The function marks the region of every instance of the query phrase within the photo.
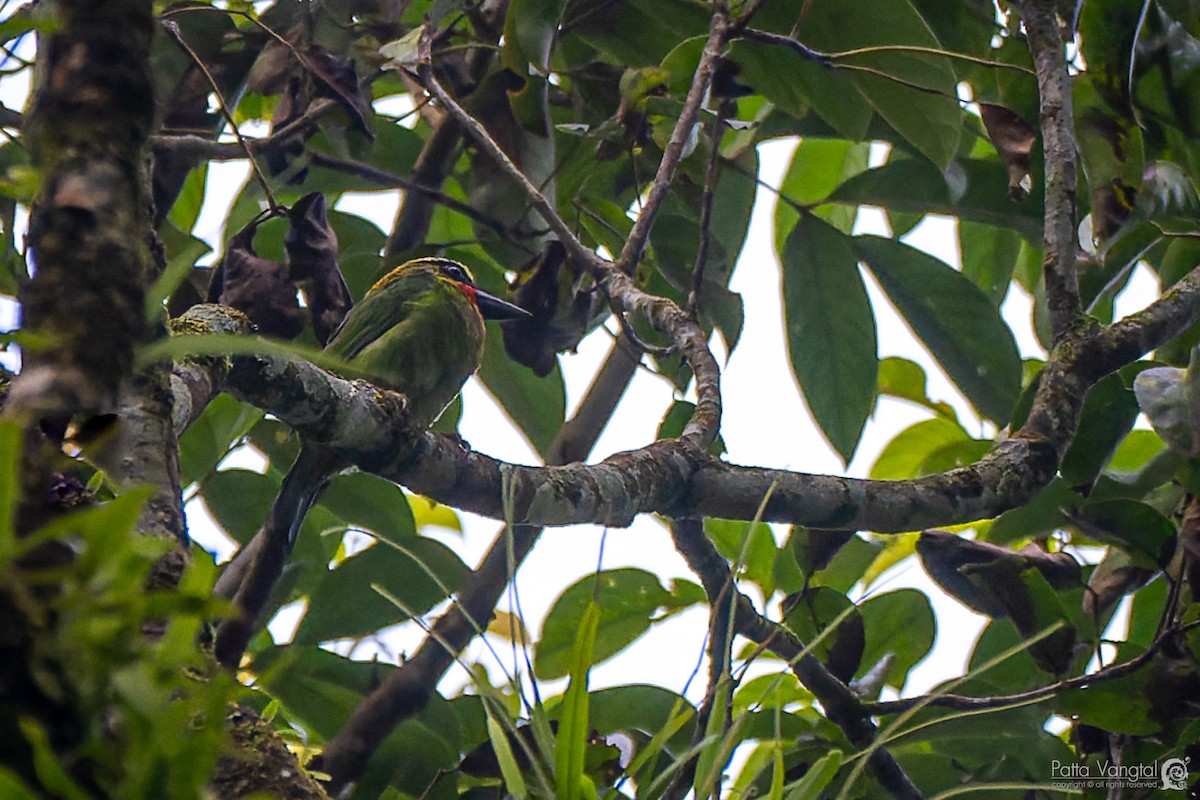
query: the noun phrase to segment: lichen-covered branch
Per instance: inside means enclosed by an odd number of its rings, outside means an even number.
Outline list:
[[[1054,343],[1064,341],[1081,311],[1076,265],[1078,248],[1076,191],[1077,177],[1076,142],[1072,113],[1071,85],[1056,8],[1060,5],[1053,0],[1025,0],[1017,4],[1034,61],[1039,91],[1040,115],[1045,167],[1044,244],[1044,273],[1046,297]]]
[[[615,454],[599,463],[540,467],[508,465],[433,433],[398,428],[382,393],[367,383],[342,380],[301,360],[235,357],[228,388],[243,398],[276,414],[306,436],[329,445],[357,465],[450,505],[497,519],[506,518],[501,492],[503,469],[512,479],[514,520],[535,525],[563,525],[584,522],[624,526],[640,513],[752,519],[763,497],[770,493],[763,519],[818,526],[893,532],[991,518],[1028,500],[1052,478],[1073,436],[1086,393],[1097,380],[1174,337],[1200,316],[1200,271],[1193,271],[1155,304],[1112,326],[1082,327],[1052,352],[1026,423],[975,465],[908,481],[865,480],[732,465],[707,456],[700,446],[708,429],[690,427],[684,439],[657,441],[637,450]],[[672,304],[654,305],[648,299],[635,307],[668,318],[685,314]],[[705,418],[707,398],[704,394],[692,426]],[[700,352],[700,345],[684,338],[684,343]],[[709,368],[701,356],[697,372]]]

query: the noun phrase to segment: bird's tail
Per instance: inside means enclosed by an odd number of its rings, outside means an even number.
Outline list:
[[[215,595],[234,601],[234,615],[224,621],[218,630],[214,644],[214,651],[219,663],[235,667],[250,638],[262,623],[261,619],[309,508],[325,488],[338,467],[338,457],[327,449],[304,445],[283,481],[267,520],[255,536],[234,558],[222,573],[214,588]]]

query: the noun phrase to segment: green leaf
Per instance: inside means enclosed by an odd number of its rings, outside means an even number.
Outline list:
[[[906,358],[891,356],[880,360],[878,386],[879,394],[907,400],[930,410],[939,416],[957,422],[957,414],[949,404],[941,401],[935,402],[929,398],[927,390],[927,377],[924,369],[918,364]]]
[[[780,197],[797,204],[810,206],[827,197],[847,178],[864,171],[868,167],[869,143],[806,137],[797,145],[779,191]],[[844,233],[850,234],[858,214],[856,208],[843,205],[828,204],[813,209],[814,214]],[[801,215],[787,202],[776,202],[775,215],[775,241],[777,250],[782,251],[788,236]]]
[[[1157,732],[1163,727],[1149,716],[1151,711],[1149,699],[1132,686],[1122,687],[1123,691],[1111,691],[1100,685],[1077,689],[1068,689],[1057,694],[1054,699],[1054,709],[1066,718],[1077,719],[1083,723],[1094,726],[1115,734],[1125,734],[1135,736],[1147,736]]]
[[[829,785],[842,765],[843,759],[843,753],[839,750],[831,750],[812,765],[802,778],[792,785],[785,796],[786,800],[803,800],[820,796],[823,790]]]
[[[1070,484],[1078,486],[1092,483],[1130,431],[1138,415],[1138,404],[1133,392],[1127,388],[1120,374],[1112,374],[1102,379],[1090,390],[1084,403],[1076,433],[1063,459],[1059,474]]]
[[[394,666],[381,662],[355,661],[318,647],[292,644],[268,648],[256,655],[255,665],[259,686],[282,703],[288,715],[297,719],[324,740],[331,738],[339,731],[352,711],[366,696],[395,670]]]
[[[410,537],[402,546],[381,542],[341,562],[318,583],[310,598],[308,609],[297,630],[295,641],[302,644],[311,644],[334,639],[367,635],[387,626],[406,621],[413,614],[425,613],[456,590],[470,570],[454,552],[435,540]]]
[[[815,217],[803,216],[787,239],[782,253],[784,310],[792,368],[813,417],[834,448],[847,463],[853,455],[875,401],[878,364],[875,321],[855,255],[843,234]]]
[[[648,630],[659,608],[677,609],[675,597],[663,587],[656,575],[640,569],[625,568],[600,572],[583,578],[565,590],[556,601],[546,617],[535,653],[534,672],[541,679],[546,680],[567,675],[571,667],[571,654],[582,615],[594,596],[601,610],[594,652],[594,663],[600,663],[618,653]]]
[[[836,72],[847,74],[850,81],[883,118],[918,151],[943,170],[957,150],[964,115],[958,104],[956,89],[957,79],[948,58],[923,52],[899,50],[885,50],[838,57]],[[940,49],[940,44],[909,0],[860,0],[854,3],[817,3],[810,5],[798,19],[797,36],[808,45],[827,52],[838,52],[884,45],[911,45],[915,48]],[[886,20],[886,24],[863,24],[864,20]]]
[[[527,788],[522,774],[513,753],[509,740],[502,727],[496,720],[489,704],[485,702],[484,706],[487,711],[487,731],[508,792],[518,800],[523,800],[527,795]]]
[[[958,226],[960,260],[963,274],[977,286],[998,306],[1005,298],[1021,248],[1021,236],[1012,230],[961,219]]]
[[[21,484],[18,467],[22,449],[22,435],[19,423],[11,419],[0,419],[0,565],[6,565],[16,541],[15,523]]]
[[[179,446],[181,485],[187,486],[203,478],[214,470],[219,462],[227,456],[234,444],[249,432],[264,416],[261,410],[225,394],[219,394],[207,405],[202,413],[180,437]]]
[[[777,550],[773,534],[766,523],[751,523],[743,521],[708,518],[704,520],[704,533],[711,539],[723,556],[740,566],[746,577],[761,588],[765,597],[770,597],[774,591],[774,566]]]
[[[1041,207],[1035,193],[1020,205],[1007,200],[1007,169],[998,159],[961,159],[955,162],[957,190],[952,191],[946,176],[933,165],[921,159],[894,157],[886,164],[849,178],[830,196],[829,201],[884,207],[888,209],[920,214],[937,213],[957,216],[961,219],[1013,229],[1028,239],[1041,241]]]
[[[1069,487],[1062,479],[1056,478],[1023,506],[1016,507],[1000,515],[987,533],[986,540],[1000,545],[1019,540],[1039,537],[1061,526],[1064,521],[1062,509],[1082,504],[1083,498]]]
[[[559,27],[559,23],[567,4],[566,0],[515,0],[509,6],[505,20],[504,64],[521,75],[527,74],[530,66],[535,67],[540,74],[549,70],[550,49]]]
[[[885,447],[872,467],[869,476],[874,479],[895,480],[911,479],[928,473],[927,463],[936,452],[955,445],[973,441],[958,422],[942,418],[935,418],[916,423],[897,434]]]
[[[793,601],[785,616],[785,623],[840,680],[847,681],[859,670],[864,649],[864,630],[862,618],[857,608],[844,594],[831,588],[818,586],[810,588]]]
[[[694,724],[695,709],[683,696],[664,688],[646,684],[633,684],[597,690],[592,693],[590,704],[592,726],[601,734],[633,730],[654,734],[665,731],[671,731],[662,741],[669,755],[680,756],[690,747]]]
[[[279,478],[240,468],[225,470],[212,474],[201,483],[200,494],[207,508],[229,536],[243,544],[249,542],[266,519],[280,486]]]
[[[200,214],[205,197],[209,163],[206,160],[189,172],[177,197],[168,214],[168,219],[179,231],[190,233],[193,229]]]
[[[369,473],[353,472],[335,477],[320,498],[320,503],[342,519],[350,526],[362,528],[392,542],[409,543],[416,532],[414,517],[404,493],[396,484]]]
[[[729,48],[730,58],[740,66],[739,82],[747,84],[775,105],[798,118],[804,118],[810,110],[827,123],[834,133],[848,140],[857,141],[865,139],[872,116],[872,110],[848,75],[832,70],[788,49],[755,42],[734,41]]]
[[[572,648],[568,688],[563,698],[555,745],[555,766],[556,796],[568,800],[577,800],[580,792],[580,781],[584,773],[584,761],[589,731],[588,704],[588,679],[592,663],[600,617],[600,607],[594,602],[589,602],[579,623],[576,637]]]
[[[904,318],[945,369],[952,380],[983,415],[1002,425],[1007,422],[1020,393],[1022,371],[1020,357],[1011,332],[988,297],[960,273],[929,254],[897,241],[875,236],[863,236],[853,239],[854,246]]]
[[[863,621],[865,640],[860,675],[889,653],[895,658],[885,682],[898,690],[902,689],[909,671],[932,650],[937,630],[936,619],[927,596],[921,592],[913,589],[900,589],[871,597],[859,604],[859,611]]]
[[[1165,567],[1173,556],[1176,533],[1175,523],[1148,504],[1126,499],[1115,499],[1088,503],[1069,517],[1090,539],[1120,546],[1132,555],[1140,565],[1150,567]]]
[[[488,337],[478,375],[484,385],[530,442],[538,453],[544,455],[564,422],[566,411],[566,396],[561,373],[557,365],[546,378],[540,378],[530,370],[514,362],[505,354],[501,337],[494,335]]]

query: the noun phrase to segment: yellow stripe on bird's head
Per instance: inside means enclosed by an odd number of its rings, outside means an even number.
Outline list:
[[[527,318],[531,316],[528,311],[477,288],[472,273],[464,264],[444,257],[423,257],[408,261],[390,271],[372,286],[369,293],[377,291],[395,280],[419,271],[426,271],[445,281],[454,284],[475,306],[483,318],[500,321]]]

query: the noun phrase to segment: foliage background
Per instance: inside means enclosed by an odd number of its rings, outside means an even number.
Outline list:
[[[1029,53],[1014,27],[997,28],[990,5],[963,3],[950,15],[898,0],[867,3],[764,4],[754,25],[838,56],[829,68],[768,37],[732,43],[695,143],[661,209],[636,279],[682,305],[697,288],[701,322],[733,350],[746,323],[741,300],[726,286],[749,225],[758,139],[803,135],[779,187],[786,198],[768,235],[780,257],[791,369],[824,436],[845,460],[857,451],[865,420],[882,396],[903,398],[924,417],[895,437],[869,469],[872,477],[905,480],[975,462],[1025,418],[1038,364],[1024,363],[997,309],[1011,282],[1034,299],[1034,333],[1046,350],[1070,336],[1038,266],[1067,270],[1060,240],[1044,255],[1039,235],[1045,178],[1033,130],[1040,118]],[[1194,736],[1189,711],[1170,702],[1195,682],[1189,606],[1166,590],[1163,567],[1177,580],[1187,560],[1192,448],[1187,335],[1095,388],[1059,478],[1033,502],[971,530],[977,540],[1037,549],[1015,557],[928,537],[852,535],[828,564],[815,529],[798,526],[773,536],[757,524],[709,519],[705,531],[770,617],[782,617],[840,681],[866,680],[865,704],[884,683],[897,691],[933,641],[934,622],[921,593],[891,590],[852,608],[843,595],[916,550],[947,592],[995,618],[974,650],[972,666],[1004,653],[1001,665],[954,690],[994,698],[1066,680],[1088,669],[1099,626],[1121,594],[1137,591],[1128,641],[1113,650],[1122,662],[1164,647],[1157,634],[1183,624],[1166,662],[1088,694],[1065,682],[1018,708],[992,711],[980,722],[960,713],[870,706],[885,732],[915,722],[914,733],[888,744],[897,764],[928,794],[968,781],[1007,787],[1044,783],[1049,762],[1118,751],[1131,763],[1183,752]],[[696,3],[620,3],[612,20],[580,12],[577,6],[528,1],[509,5],[498,61],[481,77],[462,82],[448,49],[442,75],[538,182],[552,186],[575,232],[616,257],[633,225],[625,211],[658,162],[700,55],[710,8]],[[175,78],[201,60],[229,83],[238,121],[274,118],[275,131],[324,102],[318,126],[261,146],[272,201],[292,205],[315,189],[332,196],[412,174],[433,133],[427,118],[410,130],[364,111],[367,100],[341,72],[351,54],[364,72],[380,66],[376,46],[405,66],[416,66],[414,32],[426,12],[448,25],[450,43],[480,34],[480,22],[454,4],[411,4],[382,38],[339,3],[163,10],[171,23],[153,46],[160,92],[194,113]],[[1081,19],[1075,122],[1087,191],[1079,194],[1096,245],[1080,257],[1082,305],[1103,324],[1138,262],[1170,285],[1192,266],[1195,211],[1190,106],[1194,18],[1164,2],[1143,27],[1129,25],[1135,5],[1089,6]],[[305,758],[337,738],[365,694],[393,671],[340,658],[316,646],[340,638],[345,648],[439,604],[466,579],[470,559],[423,532],[446,512],[409,502],[391,483],[361,472],[339,478],[311,516],[279,600],[308,599],[292,645],[255,640],[248,665],[258,690],[242,697],[277,723],[303,732]],[[784,670],[723,697],[721,658],[715,658],[704,703],[710,713],[731,704],[737,723],[693,736],[695,789],[704,792],[727,747],[745,741],[754,751],[732,790],[757,782],[774,793],[911,796],[878,759],[862,774],[872,736],[819,715],[812,695]],[[386,261],[435,249],[472,263],[483,285],[496,290],[545,243],[522,215],[524,203],[471,144],[453,158],[424,236],[404,247],[354,214],[331,213],[340,266],[353,294],[361,294]],[[180,440],[181,487],[202,500],[223,530],[242,542],[255,533],[296,444],[284,425],[224,395],[213,401]],[[585,644],[600,661],[643,633],[654,646],[657,619],[705,601],[704,591],[678,568],[661,573],[610,571],[565,593],[542,628],[531,666],[540,678],[583,677]],[[477,698],[437,699],[409,716],[375,754],[357,792],[448,796],[475,791],[468,754],[485,741],[504,752],[484,713],[505,716]],[[539,454],[548,454],[567,412],[558,367],[540,379],[502,355],[496,335],[480,376]],[[208,181],[203,168],[164,175],[172,142],[159,139],[159,177],[182,181],[160,230],[173,302],[185,309],[192,266],[207,247],[193,233]],[[861,261],[981,418],[946,403],[916,363],[885,358]],[[896,237],[933,211],[958,218],[959,272],[884,237],[851,235],[858,205],[881,206]],[[591,726],[603,732],[662,729],[672,697],[628,685],[591,695]],[[272,43],[257,21],[277,32],[298,24],[301,58],[251,66],[243,42]],[[555,334],[571,339],[605,315],[563,303],[564,292],[589,283],[564,279],[552,284]],[[719,130],[718,183],[702,280],[694,284],[713,130]],[[569,751],[590,726],[583,721],[549,736],[541,709],[530,712],[538,750]],[[1049,565],[1064,549],[1089,562],[1102,559],[1116,583],[1084,585],[1092,569],[1063,578]],[[226,233],[240,229],[268,199],[251,179],[229,212]],[[16,143],[8,146],[10,217],[32,184]],[[286,224],[272,219],[254,241],[258,256],[284,262]],[[683,734],[635,785],[653,795],[665,763],[689,764]],[[248,441],[268,457],[265,475],[223,464],[227,451]],[[689,373],[665,355],[646,360],[687,399]],[[599,586],[596,639],[582,645],[576,633]],[[161,742],[147,750],[145,775],[181,756]],[[547,757],[558,794],[583,768]],[[74,753],[52,755],[23,730],[34,751],[63,760],[63,781],[80,780]],[[996,110],[991,121],[958,101],[960,83]],[[377,98],[413,89],[387,70],[373,85]],[[25,270],[12,234],[8,259],[14,291]],[[108,792],[139,772],[87,777]],[[1041,731],[1051,713],[1073,721],[1062,737]],[[1132,88],[1123,73],[1134,45],[1144,49]],[[870,141],[890,144],[886,164],[869,163]],[[199,604],[180,614],[192,628],[213,612]],[[204,149],[205,156],[241,158],[235,143]],[[710,590],[713,639],[720,640],[721,605]],[[681,431],[682,405],[663,422],[663,436]],[[774,285],[774,274],[755,263],[751,282]],[[989,63],[944,57],[943,48],[988,58]],[[1129,433],[1140,408],[1155,426]],[[737,124],[711,129],[718,106]],[[913,48],[850,53],[856,47],[898,44]],[[879,528],[902,533],[908,520],[898,515]],[[780,465],[813,468],[806,451]],[[199,116],[214,130],[224,125],[207,106]],[[1050,196],[1048,221],[1070,214]],[[793,423],[772,403],[774,429]],[[249,281],[255,299],[280,297]],[[887,28],[855,23],[860,17],[889,20]],[[14,784],[33,779],[19,770],[4,773]],[[1136,385],[1139,370],[1168,368]],[[497,218],[514,235],[494,239]],[[520,86],[500,66],[529,75]],[[175,659],[190,660],[177,633]],[[525,286],[546,266],[532,261]],[[590,781],[612,780],[593,765]],[[997,729],[1015,740],[998,748]]]

